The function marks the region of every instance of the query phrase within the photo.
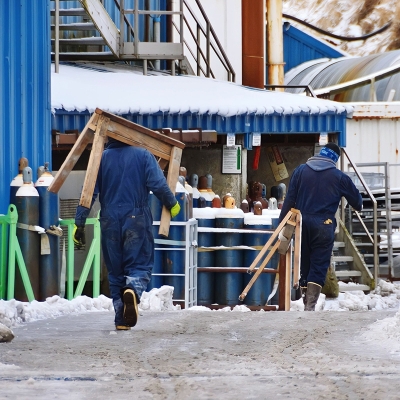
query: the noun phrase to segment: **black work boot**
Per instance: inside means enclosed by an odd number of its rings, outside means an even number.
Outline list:
[[[320,285],[313,282],[309,282],[307,286],[307,295],[305,307],[304,311],[315,311],[315,307],[317,303],[322,288]]]
[[[123,291],[122,300],[124,305],[123,312],[123,316],[124,322],[128,327],[132,327],[136,325],[139,316],[138,305],[139,302],[138,297],[134,290],[129,288],[124,288]]]
[[[304,306],[306,306],[307,296],[307,287],[300,287],[301,295],[301,297],[303,301]]]

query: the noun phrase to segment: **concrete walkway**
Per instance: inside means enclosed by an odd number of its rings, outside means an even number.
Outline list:
[[[16,338],[10,343],[0,343],[0,399],[7,399],[180,399],[400,399],[400,353],[383,348],[380,344],[360,340],[360,334],[378,319],[394,316],[395,311],[367,312],[319,312],[315,313],[293,312],[257,312],[239,313],[179,311],[178,312],[146,313],[133,330],[118,333],[113,330],[112,313],[102,312],[84,314],[34,322],[13,329]]]

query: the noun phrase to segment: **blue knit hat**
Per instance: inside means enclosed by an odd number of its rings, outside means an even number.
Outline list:
[[[332,142],[328,142],[320,151],[320,156],[328,157],[336,163],[338,161],[340,154],[340,148],[336,144]]]

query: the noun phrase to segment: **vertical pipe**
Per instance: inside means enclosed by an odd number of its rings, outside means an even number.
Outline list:
[[[135,45],[134,53],[137,59],[138,53],[138,48],[139,38],[138,40],[139,32],[139,11],[138,4],[139,0],[135,0],[134,19],[134,47]]]
[[[265,80],[265,62],[264,58],[265,52],[265,0],[242,0],[242,85],[264,89]]]
[[[120,0],[120,28],[119,47],[119,53],[122,54],[123,54],[124,46],[124,30],[125,26],[124,15],[124,0]],[[136,37],[136,32],[135,34],[135,39]]]
[[[55,3],[55,73],[59,73],[59,0],[56,0]]]
[[[284,83],[283,41],[282,20],[282,0],[267,0],[267,45],[268,83],[275,85],[283,85]]]
[[[180,0],[180,20],[180,42],[183,46],[184,40],[184,26],[183,9],[183,0]]]
[[[389,163],[385,161],[384,165],[385,175],[385,201],[387,230],[388,260],[388,266],[390,275],[388,276],[392,277],[393,269],[393,257],[392,234],[392,225],[391,202],[390,180],[389,171]]]
[[[175,76],[175,60],[171,60],[171,75],[174,76]]]
[[[96,245],[94,250],[93,273],[93,298],[100,296],[100,257],[101,249],[100,226],[100,222],[98,218],[94,224],[94,238]]]
[[[143,62],[143,75],[147,75],[147,70],[148,72],[147,65],[147,59],[144,59]]]
[[[206,58],[207,66],[206,71],[207,77],[210,77],[211,73],[210,62],[211,62],[210,57],[210,25],[209,21],[207,21],[206,30]]]
[[[376,199],[373,203],[373,228],[374,248],[374,270],[375,288],[378,282],[379,270],[378,247],[378,236],[377,231],[378,227],[377,218],[377,204]]]
[[[68,225],[68,238],[67,242],[68,246],[67,253],[67,297],[68,301],[73,299],[74,277],[74,253],[73,230],[73,223],[72,223]]]
[[[154,42],[160,43],[160,15],[156,15],[154,19]],[[158,70],[160,69],[160,60],[155,60],[154,63],[154,68]]]
[[[201,68],[200,70],[201,60],[200,46],[201,38],[201,30],[199,25],[197,22],[197,43],[198,41],[197,50],[197,57],[196,61],[197,65],[197,76],[200,76]]]

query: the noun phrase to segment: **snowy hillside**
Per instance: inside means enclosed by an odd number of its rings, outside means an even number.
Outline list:
[[[392,20],[391,26],[385,31],[366,40],[354,41],[349,42],[323,35],[296,22],[287,20],[293,25],[315,36],[325,39],[350,55],[363,56],[375,53],[380,53],[400,48],[400,2],[396,0],[302,0],[283,0],[283,13],[296,17],[329,32],[342,36],[355,37],[368,34],[382,27]]]

